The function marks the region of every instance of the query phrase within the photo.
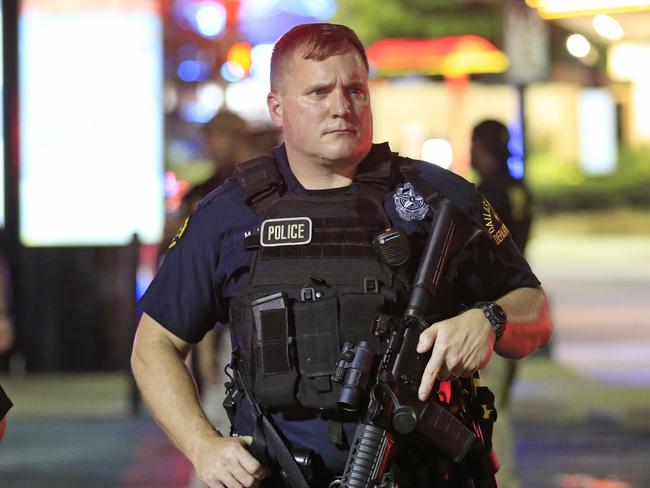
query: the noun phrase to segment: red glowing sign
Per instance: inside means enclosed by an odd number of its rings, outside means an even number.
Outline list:
[[[397,75],[415,72],[431,75],[460,76],[475,73],[499,73],[507,70],[508,62],[507,56],[486,39],[476,35],[465,35],[461,36],[451,36],[434,39],[385,39],[372,44],[368,49],[368,57],[373,66],[382,75]]]

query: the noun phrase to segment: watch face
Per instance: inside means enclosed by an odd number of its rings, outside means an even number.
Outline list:
[[[507,318],[505,312],[501,306],[497,304],[493,304],[492,306],[492,310],[495,318],[502,324],[506,322]]]

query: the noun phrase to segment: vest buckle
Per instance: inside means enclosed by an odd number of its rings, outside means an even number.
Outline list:
[[[363,279],[363,283],[364,293],[379,293],[379,282],[377,278],[373,277],[364,277]]]

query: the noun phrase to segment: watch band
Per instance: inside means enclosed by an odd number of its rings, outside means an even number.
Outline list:
[[[501,306],[494,302],[480,302],[475,305],[475,308],[480,308],[489,322],[495,333],[496,340],[499,340],[502,336],[504,332],[507,319],[506,313]]]

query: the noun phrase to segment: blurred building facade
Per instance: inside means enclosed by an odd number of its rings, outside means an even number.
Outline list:
[[[143,0],[133,1],[24,0],[3,3],[5,135],[4,196],[7,205],[0,241],[12,267],[18,342],[11,354],[14,363],[32,370],[126,369],[131,338],[137,316],[134,298],[145,289],[155,270],[156,235],[162,237],[162,224],[177,210],[181,198],[190,186],[207,178],[212,168],[202,141],[202,127],[218,110],[226,108],[245,118],[252,128],[251,153],[266,152],[278,140],[266,111],[265,97],[269,88],[268,67],[273,43],[284,31],[301,22],[332,21],[347,23],[359,33],[370,51],[375,141],[389,141],[394,151],[447,166],[467,176],[470,127],[488,117],[507,121],[513,136],[512,153],[519,158],[518,176],[523,176],[523,157],[542,154],[550,159],[604,173],[615,169],[617,151],[624,146],[650,145],[650,2],[636,2],[636,11],[611,10],[598,1],[590,11],[570,11],[571,1],[565,1],[562,13],[549,10],[559,2],[511,0],[442,0],[406,8],[397,0],[382,0],[380,9],[397,13],[383,18],[375,0]],[[155,145],[156,150],[119,167],[138,170],[115,184],[113,207],[107,206],[105,215],[125,213],[156,224],[145,232],[123,231],[119,242],[32,242],[21,238],[20,182],[26,171],[27,152],[45,139],[29,140],[20,120],[19,77],[26,78],[17,46],[26,29],[25,14],[42,8],[57,9],[55,32],[81,10],[145,13],[124,23],[132,28],[145,21],[148,37],[138,37],[138,49],[149,49],[161,63],[145,71],[134,59],[117,70],[119,84],[77,92],[87,114],[95,114],[92,101],[111,91],[133,92],[136,79],[152,83],[150,139],[132,138],[130,152]],[[379,41],[417,40],[418,56],[400,56],[406,64],[392,69],[372,53]],[[97,160],[125,140],[114,131],[134,121],[126,111],[110,122],[115,129],[98,131],[93,149]],[[138,189],[134,182],[146,184],[158,206],[139,206],[136,213],[118,197]],[[57,189],[61,196],[72,192],[74,186],[84,186],[85,172],[77,169]],[[104,220],[70,214],[67,219],[75,231]],[[64,109],[46,119],[58,130],[69,126]],[[72,133],[69,148],[61,145],[61,154],[77,154],[81,137]],[[101,176],[108,178],[117,166],[118,157],[106,159]],[[74,126],[97,128],[104,122],[95,116]],[[110,63],[110,42],[96,58]],[[43,160],[59,173],[56,160]],[[148,159],[148,173],[138,172]]]

